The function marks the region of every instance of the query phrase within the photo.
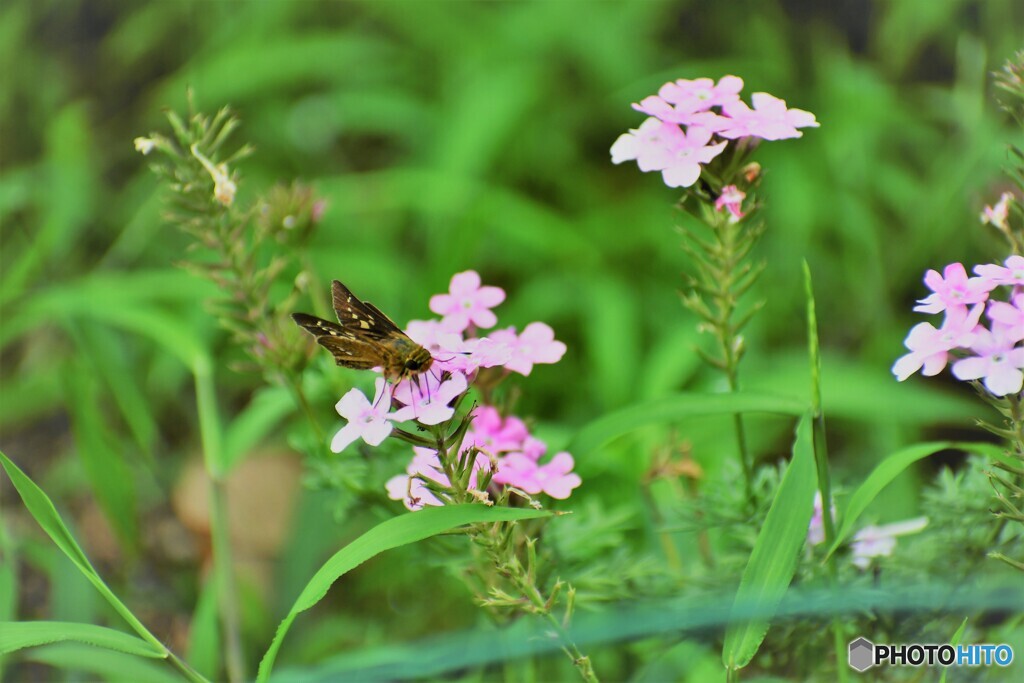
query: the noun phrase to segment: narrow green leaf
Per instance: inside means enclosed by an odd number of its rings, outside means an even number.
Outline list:
[[[189,635],[185,657],[193,668],[211,680],[217,680],[221,669],[221,641],[219,633],[217,582],[210,576],[205,582],[199,596],[189,629]]]
[[[260,663],[257,681],[265,681],[269,678],[277,653],[286,634],[297,615],[318,603],[337,579],[350,570],[384,551],[425,539],[467,524],[506,521],[543,517],[551,515],[549,511],[529,509],[487,507],[482,505],[458,505],[429,508],[390,519],[371,529],[333,555],[310,580],[279,627],[271,644]]]
[[[588,454],[615,438],[625,435],[645,426],[670,422],[687,418],[724,414],[747,413],[773,413],[787,415],[802,415],[807,409],[807,405],[800,401],[785,397],[759,393],[739,392],[727,394],[704,394],[690,393],[678,394],[632,405],[626,408],[607,414],[583,427],[577,434],[568,450],[578,457]]]
[[[72,643],[58,643],[29,651],[24,657],[33,661],[41,662],[65,671],[82,671],[95,675],[89,680],[101,680],[119,683],[130,681],[134,683],[181,683],[182,679],[181,675],[175,673],[164,664],[159,665],[146,659],[142,659],[129,654]]]
[[[960,644],[960,641],[965,631],[969,619],[965,617],[958,628],[954,633],[949,642],[949,644],[955,647]],[[949,667],[944,667],[938,683],[945,683],[949,669]]]
[[[40,621],[28,622],[0,622],[0,653],[8,653],[19,649],[66,641],[74,641],[133,655],[152,658],[163,658],[163,653],[154,650],[150,644],[135,636],[109,628],[88,624],[68,622]]]
[[[771,614],[785,595],[797,566],[798,554],[805,541],[812,512],[816,480],[813,447],[812,415],[806,414],[797,426],[792,459],[782,479],[741,579],[734,603],[734,611],[739,612],[754,605],[763,613]],[[723,650],[723,662],[727,669],[734,670],[746,666],[756,653],[769,628],[769,617],[732,623],[727,630]]]
[[[67,528],[49,497],[2,452],[0,452],[0,464],[7,473],[31,515],[56,544],[112,606],[142,638],[150,643],[159,657],[167,656],[167,651],[163,646],[113,593],[92,566],[88,559]]]
[[[954,447],[953,442],[931,442],[912,445],[894,452],[881,461],[851,496],[841,516],[841,526],[825,558],[827,560],[850,534],[861,515],[881,491],[912,464],[939,451]]]
[[[71,362],[65,377],[77,449],[91,488],[102,510],[122,543],[129,549],[135,549],[138,539],[138,532],[133,477],[122,456],[119,440],[110,429],[100,411],[98,383],[94,374],[85,369],[81,363]]]

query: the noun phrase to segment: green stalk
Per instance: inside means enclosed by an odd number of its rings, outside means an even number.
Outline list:
[[[193,370],[200,430],[205,465],[210,479],[211,514],[210,518],[214,574],[220,599],[220,610],[225,648],[228,680],[232,683],[242,683],[245,679],[244,661],[240,631],[240,612],[232,565],[230,536],[223,461],[223,435],[217,408],[212,366],[208,357],[196,359]]]
[[[820,389],[821,367],[820,348],[817,328],[816,309],[809,264],[804,260],[803,265],[805,291],[807,306],[808,344],[811,375],[811,406],[814,419],[812,426],[813,432],[813,445],[817,471],[817,480],[822,502],[822,516],[826,543],[826,547],[831,547],[836,537],[836,529],[832,514],[830,474],[828,463],[828,449]],[[846,648],[842,622],[837,618],[832,618],[832,626],[833,644],[838,678],[841,683],[848,681],[848,673],[842,663]],[[834,590],[838,587],[838,571],[833,555],[828,558],[828,579],[830,587]]]

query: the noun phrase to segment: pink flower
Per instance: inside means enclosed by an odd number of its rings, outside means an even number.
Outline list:
[[[935,328],[929,323],[921,323],[912,328],[904,344],[912,352],[896,360],[892,370],[898,380],[903,381],[923,367],[923,375],[930,376],[938,374],[947,365],[950,349],[969,346],[974,339],[974,332],[984,308],[984,304],[978,304],[969,310],[965,307],[950,308],[946,312],[946,317],[940,330]]]
[[[990,289],[1000,286],[1024,286],[1024,256],[1012,255],[1003,262],[1005,267],[992,264],[978,265],[973,269],[976,274],[991,284]]]
[[[821,544],[825,539],[824,513],[820,491],[815,494],[813,515],[808,527],[807,538],[807,544],[812,546]],[[835,506],[831,505],[831,513],[834,518],[835,512]]]
[[[717,86],[711,78],[691,80],[680,79],[662,86],[657,96],[652,96],[632,105],[634,109],[655,117],[665,122],[690,125],[715,121],[721,117],[709,111],[712,107],[739,100],[739,92],[743,86],[743,80],[734,76],[726,76],[721,79]],[[707,116],[694,117],[698,114],[707,114]]]
[[[798,109],[787,109],[785,101],[763,92],[752,94],[753,109],[740,100],[723,104],[723,113],[732,120],[730,127],[718,134],[729,139],[751,136],[769,140],[775,140],[802,137],[798,128],[819,126],[812,113]]]
[[[461,351],[463,340],[460,331],[454,331],[438,320],[429,320],[425,321],[413,320],[408,323],[405,332],[411,339],[425,348],[435,357],[449,355]]]
[[[413,419],[424,425],[437,425],[451,418],[454,414],[454,408],[448,405],[458,396],[467,390],[468,384],[465,375],[455,372],[447,379],[440,381],[429,372],[404,380],[397,384],[394,390],[394,398],[406,406],[394,412],[392,419],[400,421]]]
[[[731,214],[733,222],[735,222],[742,218],[744,214],[741,210],[742,201],[746,198],[746,194],[738,189],[735,185],[727,185],[722,188],[721,193],[715,202],[715,210],[720,211],[724,208]]]
[[[743,79],[731,75],[727,75],[720,79],[716,85],[711,78],[700,78],[693,80],[680,79],[667,83],[659,89],[659,96],[668,102],[691,111],[702,111],[707,110],[714,106],[719,106],[739,100],[739,93],[742,89],[744,84]]]
[[[1008,223],[1009,203],[1014,200],[1013,194],[1009,192],[1003,192],[998,201],[994,206],[985,206],[980,215],[980,220],[982,224],[990,224],[995,227],[1004,231],[1009,229]]]
[[[678,125],[663,122],[656,118],[647,118],[638,129],[633,129],[619,137],[611,148],[612,162],[616,164],[635,159],[642,172],[659,171],[669,166],[673,159],[673,150],[685,142],[685,135]]]
[[[389,415],[391,403],[391,388],[383,378],[377,378],[376,383],[376,394],[372,405],[360,390],[354,388],[345,394],[336,404],[336,411],[349,422],[336,433],[331,443],[331,450],[336,453],[340,453],[353,442],[361,437],[367,445],[376,446],[383,442],[393,429],[390,420],[401,419],[395,414]]]
[[[451,487],[451,482],[444,472],[436,451],[430,448],[414,447],[414,456],[403,475],[397,475],[388,480],[385,485],[389,498],[396,500],[402,500],[407,508],[414,511],[421,509],[425,506],[440,506],[445,504],[428,486],[428,481],[445,488]],[[489,459],[483,455],[478,455],[469,479],[468,488],[473,490],[477,485],[478,473],[491,467]]]
[[[1013,304],[999,301],[990,301],[987,313],[989,318],[1005,326],[1007,330],[1007,336],[1015,342],[1024,340],[1024,292],[1014,295],[1012,299]]]
[[[968,278],[964,266],[960,263],[954,263],[945,267],[943,276],[934,270],[927,271],[923,281],[934,293],[918,301],[919,305],[914,307],[915,311],[926,313],[939,313],[950,307],[970,305],[986,301],[994,285],[987,279],[982,277]]]
[[[852,556],[852,563],[862,569],[866,569],[870,564],[872,558],[883,556],[890,556],[895,547],[897,536],[920,532],[928,523],[926,516],[882,526],[868,526],[863,528],[856,533],[851,544]]]
[[[512,453],[500,460],[493,479],[495,483],[510,485],[520,489],[529,494],[534,495],[542,492],[556,499],[567,499],[572,491],[582,483],[580,477],[572,472],[574,461],[568,452],[560,452],[553,457],[550,462],[540,465],[522,453]]]
[[[450,481],[443,473],[437,456],[437,452],[428,448],[414,447],[414,456],[408,467],[405,474],[393,477],[387,481],[385,485],[389,498],[396,500],[402,500],[407,508],[411,510],[417,510],[427,505],[436,506],[444,505],[427,486],[423,479],[433,481],[445,487],[450,486]]]
[[[566,351],[566,345],[554,339],[554,333],[551,327],[541,321],[528,324],[520,335],[516,336],[514,327],[495,331],[489,336],[495,341],[506,344],[511,350],[511,359],[504,364],[507,369],[528,376],[535,364],[548,364],[558,362]]]
[[[479,406],[474,411],[471,432],[466,436],[476,447],[494,455],[502,453],[521,450],[529,434],[526,426],[519,418],[512,416],[503,419],[496,408],[489,406]]]
[[[432,296],[429,306],[432,311],[444,317],[443,324],[452,331],[461,332],[471,325],[481,328],[488,328],[494,326],[498,320],[490,309],[504,301],[505,293],[501,288],[490,286],[481,287],[481,280],[479,274],[471,270],[455,274],[451,280],[449,293]]]
[[[699,177],[701,170],[701,164],[709,163],[725,149],[727,143],[723,142],[712,145],[708,144],[712,136],[712,132],[705,128],[693,126],[685,133],[684,140],[673,151],[673,156],[670,162],[662,171],[663,179],[668,187],[688,187],[694,184]]]
[[[1019,393],[1024,385],[1024,347],[1014,347],[1014,331],[1000,323],[994,322],[991,331],[979,326],[969,347],[977,355],[959,360],[952,367],[952,372],[958,379],[965,380],[983,379],[983,383],[987,390],[995,396]]]
[[[480,368],[494,367],[503,365],[512,358],[512,349],[506,344],[487,337],[469,339],[462,343],[460,351],[453,353],[446,358],[438,358],[441,367],[450,371],[457,371],[470,375]]]

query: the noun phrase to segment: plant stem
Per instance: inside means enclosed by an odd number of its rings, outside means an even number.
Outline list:
[[[718,241],[724,280],[721,284],[722,294],[718,300],[720,319],[718,333],[721,344],[722,357],[730,391],[735,394],[740,388],[738,375],[741,352],[738,343],[738,335],[732,319],[736,311],[738,297],[731,289],[736,283],[736,272],[740,263],[737,257],[737,240],[739,224],[726,221],[715,230]],[[737,413],[733,415],[734,429],[741,467],[743,472],[747,499],[752,506],[754,501],[753,486],[753,470],[752,461],[747,445],[742,415]]]
[[[240,683],[245,680],[245,675],[239,623],[239,608],[231,558],[231,548],[226,491],[224,484],[225,466],[223,462],[222,431],[217,408],[212,366],[210,359],[204,356],[195,360],[193,370],[195,381],[199,424],[205,464],[210,481],[210,523],[214,572],[220,604],[220,611],[226,655],[228,680],[232,683]]]

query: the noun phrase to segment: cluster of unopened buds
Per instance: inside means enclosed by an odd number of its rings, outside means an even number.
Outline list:
[[[1024,256],[1012,255],[1002,265],[987,264],[974,266],[975,277],[970,277],[961,263],[948,264],[942,274],[930,269],[924,279],[932,294],[918,302],[915,311],[932,314],[944,313],[945,317],[939,329],[924,321],[912,328],[904,344],[911,351],[897,360],[892,370],[900,382],[919,370],[926,376],[937,375],[952,360],[952,374],[960,380],[981,380],[987,391],[997,397],[1020,393],[1024,383]],[[982,322],[983,313],[989,324]]]
[[[613,164],[635,159],[641,171],[659,171],[668,187],[691,187],[698,179],[704,166],[724,151],[729,141],[745,138],[776,140],[801,137],[800,128],[819,126],[813,113],[798,109],[788,109],[785,101],[763,92],[756,92],[751,96],[752,108],[739,98],[744,84],[741,78],[729,75],[722,78],[716,83],[708,77],[691,80],[681,79],[667,83],[660,88],[658,93],[633,104],[633,108],[650,116],[639,127],[620,136],[611,148]]]
[[[448,293],[432,296],[429,309],[442,317],[438,320],[411,321],[405,330],[409,337],[429,351],[433,359],[429,370],[391,385],[382,376],[376,380],[375,398],[371,401],[358,389],[349,390],[336,405],[337,412],[349,422],[334,437],[330,448],[339,453],[358,438],[375,447],[391,435],[396,423],[413,421],[426,428],[453,422],[460,402],[483,369],[496,368],[498,373],[529,375],[535,365],[559,362],[566,350],[565,343],[555,340],[552,328],[543,322],[532,322],[519,332],[512,326],[481,336],[478,331],[496,326],[497,318],[491,309],[506,299],[503,289],[481,285],[480,276],[472,270],[454,275]],[[467,417],[465,428],[453,431],[458,437],[451,450],[462,464],[442,463],[436,448],[417,446],[405,474],[394,477],[386,485],[389,495],[412,509],[445,504],[445,493],[452,490],[451,471],[467,472],[465,487],[486,501],[488,487],[509,487],[528,495],[544,494],[564,500],[580,483],[571,454],[561,451],[543,463],[547,445],[529,433],[526,423],[514,416],[502,416],[494,406],[477,405]]]

